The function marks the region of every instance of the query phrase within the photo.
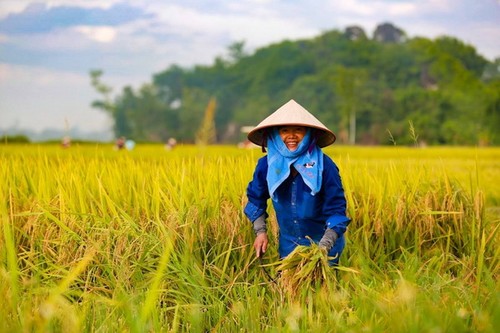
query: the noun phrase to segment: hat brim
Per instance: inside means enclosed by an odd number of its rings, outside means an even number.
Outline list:
[[[267,147],[267,133],[270,129],[274,127],[289,126],[302,126],[311,128],[316,130],[317,136],[317,145],[322,148],[330,145],[334,143],[336,139],[334,133],[327,129],[320,127],[312,126],[307,124],[293,123],[286,123],[288,124],[273,125],[257,127],[248,133],[248,139],[253,143],[259,146]]]
[[[270,115],[249,132],[247,136],[250,141],[259,146],[267,146],[267,133],[270,128],[285,126],[302,126],[311,128],[316,130],[317,145],[320,147],[324,147],[333,144],[336,139],[335,134],[303,107],[292,99]]]

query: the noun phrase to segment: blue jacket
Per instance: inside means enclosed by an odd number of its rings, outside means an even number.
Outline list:
[[[346,202],[343,188],[338,168],[329,156],[324,154],[324,164],[321,191],[312,197],[311,192],[298,173],[294,178],[291,173],[288,179],[281,184],[276,191],[277,201],[272,201],[279,227],[279,253],[281,258],[285,257],[292,252],[297,245],[311,245],[306,236],[310,237],[317,244],[322,237],[326,227],[332,228],[339,236],[328,256],[337,256],[332,262],[336,264],[345,246],[344,234],[350,221],[346,214]],[[252,179],[247,188],[248,203],[243,211],[252,223],[263,214],[267,217],[267,202],[270,197],[267,186],[266,177],[268,165],[267,155],[259,159]]]

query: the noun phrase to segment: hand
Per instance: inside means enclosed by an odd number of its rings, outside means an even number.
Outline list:
[[[256,254],[258,258],[266,252],[268,244],[268,240],[267,233],[265,232],[260,232],[256,237],[254,243],[254,248],[256,252]]]
[[[328,253],[334,245],[338,237],[338,235],[333,229],[329,228],[327,228],[322,238],[319,242],[319,244],[318,244],[320,248],[324,248]]]

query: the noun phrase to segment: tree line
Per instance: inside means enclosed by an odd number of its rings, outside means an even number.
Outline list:
[[[206,116],[207,106],[211,100],[216,100],[216,109],[213,113],[214,133],[211,143],[236,143],[244,137],[240,130],[244,126],[255,125],[292,97],[309,110],[337,134],[338,142],[348,144],[409,144],[450,145],[497,145],[499,141],[498,130],[500,126],[500,57],[491,62],[479,54],[474,47],[450,36],[444,36],[434,39],[422,37],[408,38],[403,30],[389,23],[379,24],[370,38],[361,27],[351,26],[342,31],[330,30],[310,39],[286,40],[257,49],[251,54],[246,51],[244,41],[235,42],[227,48],[227,54],[216,57],[211,65],[198,65],[188,68],[172,65],[163,71],[153,74],[151,81],[135,90],[128,85],[117,95],[112,95],[112,89],[103,82],[103,70],[94,70],[90,72],[92,86],[100,93],[100,99],[93,102],[92,106],[110,114],[114,122],[114,134],[145,142],[165,142],[170,136],[187,143],[194,142]]]

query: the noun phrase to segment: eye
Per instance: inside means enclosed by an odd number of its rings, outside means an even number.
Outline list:
[[[280,131],[281,134],[286,134],[290,132],[290,129],[288,128],[281,128]]]

